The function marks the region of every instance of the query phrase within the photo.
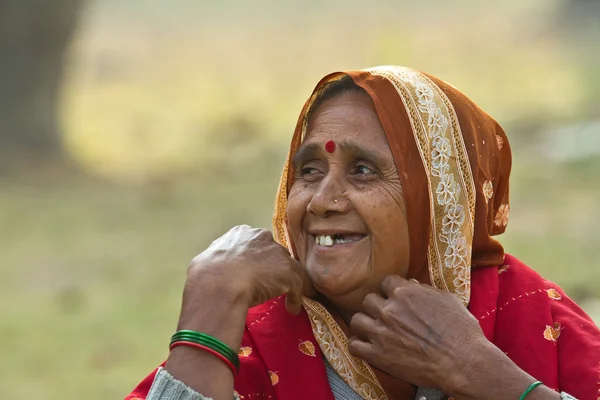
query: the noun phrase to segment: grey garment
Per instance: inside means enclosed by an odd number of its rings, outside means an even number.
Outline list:
[[[340,377],[329,363],[325,359],[326,369],[329,384],[336,400],[364,400],[356,392],[352,390],[350,386]],[[418,388],[415,398],[415,400],[441,400],[446,396],[441,392],[437,390],[424,388]]]
[[[169,374],[166,370],[160,367],[156,375],[146,400],[212,400],[199,394],[180,381],[177,380]]]
[[[161,367],[158,371],[156,375],[146,400],[212,400],[212,398],[206,397],[196,392],[181,381],[177,380]],[[232,399],[235,400],[240,400],[237,394],[233,394]]]
[[[438,390],[434,389],[422,388],[418,388],[416,395],[415,400],[442,400],[446,398],[444,393]]]
[[[187,386],[173,377],[163,368],[159,368],[152,385],[147,400],[211,400],[210,398],[203,396]],[[356,393],[350,387],[335,371],[325,359],[326,371],[330,387],[336,400],[364,400]],[[444,396],[441,392],[433,390],[420,388],[417,393],[415,400],[441,400]],[[239,400],[238,395],[233,395],[234,400]]]
[[[330,364],[324,359],[328,381],[331,389],[333,393],[336,400],[363,400],[361,396],[360,396],[341,378]]]

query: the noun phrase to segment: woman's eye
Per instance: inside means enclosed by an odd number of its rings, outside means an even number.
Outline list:
[[[299,177],[301,177],[304,181],[311,182],[315,182],[319,181],[322,177],[322,174],[320,170],[316,168],[312,167],[304,167],[300,169],[299,173]]]
[[[357,165],[354,169],[354,174],[361,175],[365,175],[376,174],[376,172],[372,169],[364,165]]]
[[[315,168],[309,167],[305,167],[301,169],[301,174],[304,175],[309,175],[318,173],[318,170]]]

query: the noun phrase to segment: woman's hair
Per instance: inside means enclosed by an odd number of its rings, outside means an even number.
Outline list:
[[[339,79],[335,80],[325,84],[321,90],[317,94],[306,115],[306,120],[309,121],[316,110],[326,101],[343,94],[348,94],[352,93],[357,94],[368,94],[365,90],[356,84],[353,80],[351,76],[347,75]]]

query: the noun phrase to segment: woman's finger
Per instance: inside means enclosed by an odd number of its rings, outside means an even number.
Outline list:
[[[302,297],[303,283],[301,278],[293,272],[291,272],[290,281],[291,288],[286,295],[285,304],[287,311],[297,316],[300,313],[302,304]]]
[[[368,339],[375,331],[375,320],[366,314],[362,313],[355,313],[350,322],[350,328],[353,334],[361,338]]]
[[[351,355],[362,359],[372,364],[372,362],[375,357],[375,351],[372,344],[368,342],[362,340],[356,337],[350,337],[348,344],[348,349]]]
[[[292,269],[301,280],[302,284],[301,290],[301,294],[308,297],[314,296],[317,293],[312,283],[306,270],[299,261],[291,257],[289,257]]]
[[[381,310],[386,303],[386,301],[383,297],[378,294],[374,293],[369,293],[364,299],[362,304],[364,309],[368,315],[375,319],[379,318]]]
[[[388,298],[392,297],[396,290],[408,285],[408,281],[405,279],[397,275],[390,275],[385,277],[382,283],[382,289],[384,293]]]

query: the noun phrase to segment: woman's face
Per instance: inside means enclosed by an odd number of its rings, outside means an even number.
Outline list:
[[[288,198],[288,219],[292,237],[301,263],[305,267],[317,290],[338,306],[350,310],[358,311],[365,295],[371,292],[380,292],[380,284],[385,276],[393,274],[406,276],[409,260],[409,237],[401,183],[390,148],[370,97],[365,93],[346,92],[326,100],[313,113],[308,125],[306,137],[293,159],[296,173]],[[335,142],[335,150],[330,154],[325,147],[328,141]]]

